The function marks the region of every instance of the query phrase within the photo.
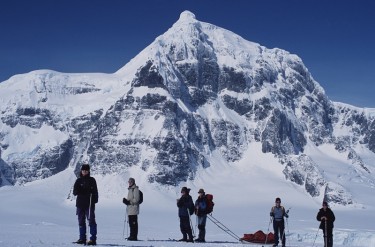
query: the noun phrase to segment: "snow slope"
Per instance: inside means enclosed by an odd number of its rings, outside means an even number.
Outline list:
[[[315,246],[321,246],[323,239],[322,234],[318,229],[318,223],[315,218],[321,204],[312,199],[306,199],[305,191],[281,179],[277,179],[282,168],[271,154],[265,158],[251,151],[257,148],[249,147],[247,159],[229,166],[219,158],[212,157],[216,162],[212,167],[200,170],[195,180],[180,186],[190,186],[192,198],[196,200],[198,188],[204,188],[206,192],[214,194],[215,207],[213,215],[239,236],[259,230],[267,231],[269,224],[269,211],[273,204],[275,197],[281,197],[283,206],[290,209],[290,217],[287,224],[287,246],[312,246],[316,237]],[[193,244],[159,241],[154,240],[178,239],[181,237],[175,202],[181,188],[167,187],[152,187],[143,179],[145,175],[143,171],[133,167],[129,172],[116,175],[96,176],[99,190],[99,202],[96,209],[98,228],[98,246],[193,246],[202,244]],[[43,180],[31,182],[24,186],[7,186],[0,188],[0,246],[75,246],[70,243],[78,238],[78,226],[75,214],[75,200],[70,198],[70,191],[75,180],[73,169],[68,169],[58,174]],[[336,216],[334,235],[335,246],[375,246],[374,210],[375,200],[366,193],[371,191],[362,190],[362,196],[367,198],[366,204],[346,207],[333,205],[332,209]],[[135,177],[137,183],[144,193],[144,202],[141,206],[139,239],[147,241],[127,242],[122,237],[127,235],[127,226],[124,230],[125,207],[122,203],[122,197],[126,192],[127,180],[129,176]],[[237,241],[208,221],[207,226],[207,246],[238,246]],[[192,222],[195,226],[195,217]],[[353,190],[358,188],[354,185]]]
[[[241,159],[231,162],[225,160],[219,149],[205,152],[199,149],[210,163],[209,167],[198,166],[194,179],[175,187],[148,182],[148,176],[157,168],[153,166],[144,171],[139,162],[132,166],[115,166],[111,163],[97,162],[112,172],[105,175],[94,175],[98,183],[100,198],[97,207],[98,243],[103,246],[189,246],[202,244],[188,244],[155,240],[177,239],[181,237],[175,202],[181,186],[191,187],[194,200],[200,187],[213,194],[215,203],[214,216],[239,236],[259,230],[270,231],[269,211],[274,204],[275,197],[281,197],[283,205],[291,210],[287,225],[287,246],[321,246],[323,239],[315,217],[323,199],[325,187],[321,187],[319,196],[313,197],[302,186],[285,179],[284,164],[270,152],[263,154],[260,142],[250,142],[235,147],[241,150]],[[191,12],[183,12],[178,22],[164,35],[159,37],[147,48],[115,74],[68,74],[51,71],[35,71],[21,76],[15,76],[0,85],[2,106],[8,105],[2,111],[3,117],[9,113],[8,124],[0,123],[0,128],[4,128],[4,149],[1,156],[17,160],[13,153],[27,154],[34,158],[36,150],[60,145],[70,135],[74,136],[86,131],[89,137],[93,130],[88,127],[72,131],[72,125],[68,120],[75,118],[77,126],[86,123],[87,119],[102,117],[131,90],[131,96],[140,98],[148,94],[157,94],[175,102],[186,113],[190,109],[183,101],[183,97],[176,97],[162,89],[143,85],[132,88],[131,83],[135,73],[149,59],[160,65],[160,72],[169,84],[179,88],[178,77],[172,73],[174,67],[164,54],[169,54],[168,42],[175,40],[185,41],[176,43],[175,51],[187,51],[182,55],[176,52],[176,65],[198,63],[192,45],[198,43],[189,38],[198,37],[216,46],[198,46],[199,51],[215,54],[219,67],[230,66],[247,75],[249,67],[262,68],[255,60],[262,53],[262,60],[271,73],[280,69],[287,76],[293,72],[289,67],[284,68],[287,62],[296,65],[301,64],[298,57],[278,49],[270,50],[255,43],[246,41],[239,36],[207,23],[198,22]],[[91,139],[77,139],[76,160],[69,161],[68,168],[48,178],[34,176],[38,180],[22,185],[0,187],[0,246],[73,246],[72,242],[78,238],[78,227],[71,190],[75,179],[74,170],[78,160],[86,151]],[[375,246],[375,229],[373,225],[375,218],[374,177],[373,179],[375,154],[361,145],[350,146],[350,150],[340,153],[330,141],[318,145],[307,139],[305,154],[312,157],[320,174],[328,181],[337,182],[330,185],[340,197],[348,197],[347,203],[353,195],[354,203],[344,206],[333,203],[332,208],[336,216],[334,235],[335,246]],[[126,193],[128,176],[133,176],[144,193],[144,202],[141,206],[139,238],[146,241],[131,243],[124,241],[127,229],[124,225],[125,207],[122,203],[122,198]],[[169,129],[161,129],[166,115],[146,115],[140,122],[129,118],[119,123],[115,136],[140,136],[147,140],[158,135],[164,137]],[[193,113],[205,118],[210,124],[218,118],[251,128],[258,124],[260,120],[248,121],[224,105],[223,100],[218,100],[213,104],[203,104]],[[276,87],[282,87],[277,76],[272,87],[268,82],[252,94],[224,89],[219,93],[240,100],[257,100],[276,92]],[[239,246],[238,242],[210,222],[207,223],[207,246]],[[37,121],[37,114],[21,115],[19,122],[27,121],[31,128],[12,120],[15,115],[9,114],[19,109],[44,109],[58,113],[52,120]],[[314,90],[305,97],[324,96],[324,91],[315,81],[307,80],[308,86],[313,86]],[[359,154],[367,170],[360,166],[361,162],[348,164],[348,152]],[[139,154],[141,160],[156,155],[148,148],[144,148]],[[343,124],[334,134],[349,134],[353,129]],[[203,27],[209,36],[189,35],[189,31],[195,32]],[[335,102],[336,107],[350,111],[361,110]],[[25,172],[31,171],[30,162],[21,162]],[[366,117],[374,117],[374,109],[365,109]],[[182,122],[179,134],[184,137],[187,132]],[[35,163],[38,176],[40,164],[38,159]],[[299,72],[307,72],[304,67],[297,67]],[[52,121],[54,128],[44,123]],[[122,149],[110,153],[125,153]],[[342,193],[339,184],[347,189]],[[296,115],[303,114],[296,107]],[[242,134],[239,139],[249,137]],[[170,90],[178,96],[178,91]],[[118,126],[108,124],[108,128]],[[320,98],[316,98],[315,102],[320,102]],[[211,148],[202,145],[203,149]]]

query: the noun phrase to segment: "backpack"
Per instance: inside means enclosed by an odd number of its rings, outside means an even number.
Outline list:
[[[138,204],[142,204],[143,202],[143,193],[140,189],[139,192],[139,200]]]
[[[211,194],[206,194],[207,203],[206,210],[206,214],[209,214],[213,212],[213,208],[215,204],[213,201],[213,195]]]
[[[189,199],[188,204],[188,213],[191,215],[193,215],[195,211],[195,206],[193,202],[192,198],[189,194],[188,196],[188,201]]]
[[[139,192],[139,199],[138,203],[139,205],[142,204],[143,200],[143,192],[139,189],[138,188]],[[133,190],[134,192],[134,187]]]

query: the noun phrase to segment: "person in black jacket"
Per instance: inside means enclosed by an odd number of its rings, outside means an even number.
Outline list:
[[[325,247],[332,247],[333,245],[333,230],[334,226],[335,216],[332,210],[328,207],[328,204],[325,200],[322,205],[322,207],[319,211],[316,217],[317,220],[321,222],[319,228],[323,230]]]
[[[203,189],[200,189],[198,192],[199,195],[195,203],[195,213],[197,216],[198,227],[199,231],[198,238],[194,240],[197,242],[205,242],[205,235],[206,231],[205,226],[206,226],[207,214],[206,210],[207,206],[207,199],[205,193]]]
[[[79,230],[80,235],[79,240],[75,243],[82,244],[86,244],[86,224],[85,219],[87,218],[89,222],[90,232],[91,236],[89,242],[88,240],[87,245],[96,245],[97,225],[95,219],[95,205],[98,201],[98,193],[97,186],[95,178],[90,176],[90,167],[87,163],[81,166],[80,177],[76,181],[74,185],[73,191],[73,195],[77,196],[76,201],[76,215],[78,216]]]
[[[193,242],[194,242],[190,222],[190,217],[194,212],[194,204],[192,198],[189,194],[190,190],[186,187],[181,188],[181,198],[177,200],[177,207],[180,209],[178,210],[180,221],[180,228],[182,235],[183,233],[183,238],[178,241]]]

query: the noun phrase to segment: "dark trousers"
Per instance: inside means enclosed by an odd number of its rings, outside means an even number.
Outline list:
[[[275,245],[278,245],[279,243],[279,235],[282,241],[282,246],[285,246],[285,229],[284,220],[280,220],[280,221],[275,220],[273,221],[274,235],[275,241]]]
[[[181,232],[183,235],[183,239],[187,240],[187,238],[188,236],[190,240],[193,240],[192,231],[190,224],[190,220],[189,216],[180,216],[180,228]]]
[[[82,240],[86,240],[86,219],[88,220],[90,229],[91,240],[96,240],[97,230],[97,226],[95,218],[95,206],[93,205],[89,211],[89,208],[78,208],[77,206],[76,214],[78,217],[79,229],[80,239]]]
[[[129,215],[128,217],[130,232],[130,236],[127,238],[130,240],[137,240],[138,230],[138,224],[137,215]]]
[[[323,226],[323,231],[324,243],[324,247],[332,247],[333,245],[333,228],[327,227],[327,232]]]
[[[197,216],[198,226],[199,232],[198,239],[202,241],[205,241],[205,237],[206,231],[205,226],[206,228],[206,223],[207,215],[203,215],[201,216]]]

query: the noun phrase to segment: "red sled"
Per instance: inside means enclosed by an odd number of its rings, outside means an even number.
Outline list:
[[[263,231],[259,230],[253,234],[244,234],[244,236],[239,240],[243,243],[249,243],[268,244],[273,244],[274,242],[274,234],[269,232],[267,236]]]

